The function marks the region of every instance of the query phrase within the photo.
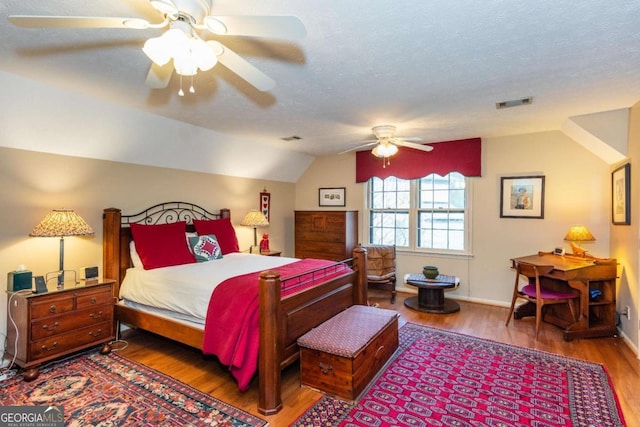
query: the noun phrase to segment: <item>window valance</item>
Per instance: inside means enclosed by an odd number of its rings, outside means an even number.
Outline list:
[[[374,176],[382,179],[392,176],[404,179],[418,179],[433,173],[443,176],[453,171],[458,172],[467,177],[481,176],[481,137],[443,142],[429,143],[435,148],[430,152],[425,152],[404,147],[399,147],[398,153],[391,158],[390,164],[383,168],[383,163],[382,159],[374,156],[369,150],[356,153],[356,183],[365,182]]]

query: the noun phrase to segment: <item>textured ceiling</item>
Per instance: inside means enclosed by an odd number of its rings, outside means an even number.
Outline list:
[[[399,135],[421,137],[427,142],[473,137],[487,137],[559,129],[567,117],[629,107],[640,99],[640,5],[639,1],[565,0],[451,0],[361,1],[329,0],[214,0],[212,14],[295,15],[305,23],[308,37],[295,42],[236,37],[218,39],[275,80],[277,87],[266,93],[258,91],[220,65],[197,76],[195,95],[178,97],[179,79],[174,75],[168,89],[151,91],[144,83],[150,62],[140,49],[147,38],[158,36],[163,30],[97,29],[25,29],[12,26],[5,17],[11,14],[111,16],[129,16],[158,21],[157,13],[146,0],[3,0],[0,10],[0,70],[115,103],[238,137],[314,155],[338,153],[370,138],[370,127],[381,124],[396,124]],[[496,110],[496,102],[532,96],[534,100],[531,106]],[[281,137],[300,136],[302,140],[282,141]]]

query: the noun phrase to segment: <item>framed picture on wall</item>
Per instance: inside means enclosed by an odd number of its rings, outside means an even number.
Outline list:
[[[319,206],[329,206],[336,207],[334,206],[342,207],[346,206],[346,190],[345,186],[340,188],[319,188]]]
[[[264,188],[264,189],[260,194],[260,210],[267,219],[269,222],[270,220],[270,200],[271,196],[269,192],[268,193],[266,188]]]
[[[615,225],[630,225],[630,165],[628,163],[616,169],[612,174],[612,223]]]
[[[527,218],[544,219],[544,202],[545,180],[545,176],[519,176],[517,177],[501,177],[500,214],[500,218]]]

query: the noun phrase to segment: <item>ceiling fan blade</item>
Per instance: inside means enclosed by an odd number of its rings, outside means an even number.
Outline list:
[[[419,137],[396,137],[397,139],[405,141],[414,142],[419,142],[423,141],[423,139]]]
[[[152,62],[148,73],[146,79],[145,83],[149,88],[156,89],[163,89],[167,87],[172,76],[174,68],[172,61],[162,66],[156,64]]]
[[[398,139],[394,139],[393,143],[399,146],[401,146],[409,148],[423,151],[428,152],[433,150],[433,146],[425,145],[409,142],[405,140]]]
[[[205,27],[214,33],[223,35],[252,36],[271,38],[296,39],[303,38],[306,34],[306,29],[304,25],[297,17],[291,16],[208,16],[203,19]]]
[[[378,141],[373,141],[375,142],[372,142],[354,147],[351,148],[340,152],[337,154],[343,154],[354,151],[358,151],[370,146],[378,144]]]
[[[265,92],[270,90],[276,85],[275,81],[237,54],[220,43],[215,41],[210,41],[206,42],[216,51],[219,52],[217,58],[219,62],[245,80],[259,90]]]
[[[129,28],[142,29],[154,26],[144,19],[123,17],[93,17],[71,16],[39,16],[17,15],[12,15],[7,18],[16,26],[27,28]]]

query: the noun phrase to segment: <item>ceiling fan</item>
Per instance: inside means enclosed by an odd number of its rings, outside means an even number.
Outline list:
[[[389,158],[398,152],[398,146],[400,146],[427,152],[434,150],[432,146],[415,143],[423,139],[419,137],[395,137],[396,127],[391,125],[380,125],[372,128],[372,131],[376,138],[375,140],[364,141],[366,143],[357,147],[342,152],[359,151],[366,147],[375,146],[372,150],[372,154],[383,159],[383,167],[390,163]]]
[[[259,90],[264,91],[271,90],[275,85],[275,81],[217,40],[207,40],[202,36],[208,32],[217,35],[296,39],[304,37],[307,33],[304,24],[295,16],[225,16],[211,15],[212,0],[148,0],[151,5],[162,17],[162,22],[152,23],[142,18],[128,17],[47,16],[12,15],[8,17],[9,21],[18,26],[28,28],[103,28],[148,29],[170,27],[159,37],[151,38],[144,43],[143,51],[153,61],[146,79],[146,84],[152,88],[167,88],[174,70],[181,76],[193,76],[199,71],[207,71],[219,62]],[[196,91],[191,84],[190,92]]]

